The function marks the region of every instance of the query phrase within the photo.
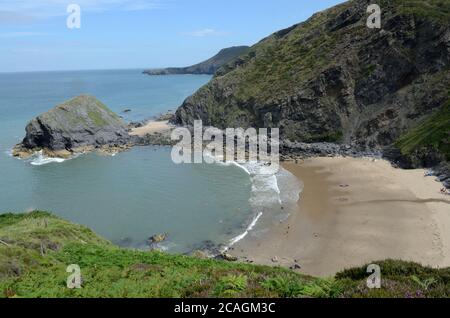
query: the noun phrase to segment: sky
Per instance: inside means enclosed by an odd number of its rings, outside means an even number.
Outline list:
[[[0,72],[48,71],[59,70],[82,70],[144,68],[154,68],[174,66],[188,66],[209,58],[223,48],[238,45],[252,45],[274,32],[305,20],[315,13],[342,2],[341,0],[147,0],[0,0]],[[69,4],[78,4],[81,9],[81,28],[72,29],[67,28],[67,21],[70,14],[66,11]]]

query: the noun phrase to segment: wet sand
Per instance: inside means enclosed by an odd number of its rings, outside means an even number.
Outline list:
[[[382,160],[343,158],[313,158],[300,163],[284,163],[283,166],[304,182],[305,187],[297,207],[286,221],[274,226],[264,233],[256,231],[234,246],[230,252],[244,261],[250,261],[260,264],[291,267],[297,264],[302,267],[299,272],[316,276],[331,276],[344,269],[386,259],[398,259],[415,262],[435,267],[450,267],[450,197],[439,193],[442,186],[434,177],[424,177],[425,170],[407,170],[395,169],[387,162]]]

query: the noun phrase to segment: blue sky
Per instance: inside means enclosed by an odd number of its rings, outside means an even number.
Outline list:
[[[173,66],[186,66],[199,62],[212,56],[222,48],[237,45],[251,45],[273,32],[304,20],[316,12],[344,1],[340,0],[144,0],[0,0],[0,72],[56,70],[139,68]],[[68,29],[66,25],[68,13],[66,13],[67,5],[72,3],[79,4],[82,10],[81,21],[81,29]]]

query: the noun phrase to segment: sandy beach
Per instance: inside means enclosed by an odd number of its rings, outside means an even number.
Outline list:
[[[137,128],[133,128],[130,133],[130,135],[143,136],[150,134],[154,134],[159,133],[161,134],[168,133],[173,129],[173,126],[168,122],[170,121],[150,121],[145,125],[141,127]]]
[[[304,182],[305,186],[297,207],[286,221],[277,225],[262,233],[252,233],[232,248],[231,252],[242,260],[261,264],[291,267],[297,264],[301,267],[298,271],[306,274],[325,277],[330,276],[346,268],[363,265],[377,260],[396,259],[416,262],[434,267],[450,267],[450,196],[440,193],[443,184],[435,181],[435,177],[424,177],[425,170],[407,170],[395,169],[387,161],[370,159],[338,158],[314,158],[297,163],[284,163],[283,166]]]

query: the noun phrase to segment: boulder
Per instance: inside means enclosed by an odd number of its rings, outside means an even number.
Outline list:
[[[225,252],[223,253],[222,253],[215,258],[221,260],[222,260],[230,262],[235,262],[239,259],[238,258],[232,255]]]
[[[167,233],[162,233],[164,234],[159,234],[153,235],[153,236],[149,238],[149,243],[152,244],[158,244],[165,241],[167,239],[168,235]]]

